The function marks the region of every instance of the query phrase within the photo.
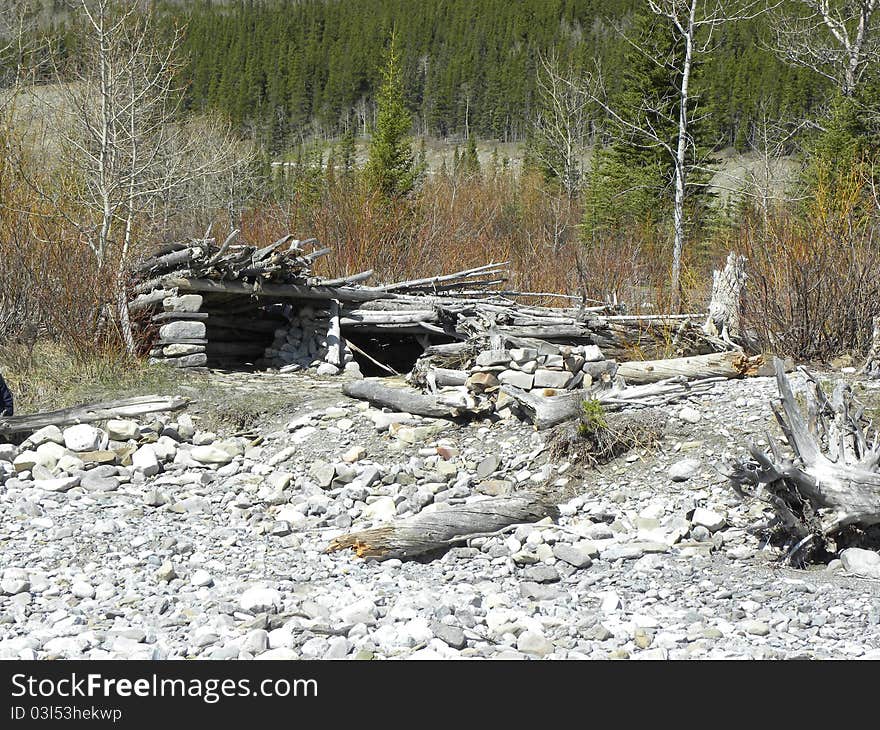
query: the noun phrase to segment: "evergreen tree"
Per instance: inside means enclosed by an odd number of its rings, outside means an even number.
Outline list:
[[[670,193],[675,172],[675,162],[669,150],[633,133],[623,125],[611,124],[612,142],[606,147],[596,147],[586,189],[584,224],[586,234],[624,222],[660,222],[668,216],[672,202]],[[613,96],[611,105],[623,119],[637,119],[640,126],[653,130],[674,149],[678,139],[678,86],[680,81],[671,70],[679,66],[676,59],[681,50],[663,19],[647,10],[636,15],[633,26],[635,41],[625,53],[622,77],[618,92]],[[714,163],[709,142],[713,116],[707,114],[700,120],[690,122],[688,131],[692,140],[687,185],[687,206],[692,210],[704,206],[708,198],[708,174],[702,169]],[[699,97],[701,86],[705,88],[704,66],[695,61],[691,77],[692,99]],[[669,59],[664,67],[654,61],[658,58]],[[650,57],[640,50],[651,49]]]
[[[410,134],[413,121],[404,103],[403,87],[399,56],[395,47],[395,39],[392,35],[382,81],[377,100],[377,121],[369,149],[369,157],[365,172],[367,181],[385,195],[390,197],[404,195],[413,189],[418,172],[414,163]]]
[[[673,173],[673,161],[667,150],[634,137],[626,127],[611,125],[612,143],[606,148],[597,148],[594,154],[585,197],[585,227],[588,232],[625,221],[643,221],[669,209],[669,197],[666,192]],[[651,100],[652,112],[645,115],[645,125],[657,130],[662,137],[671,141],[677,138],[675,98],[668,68],[660,67],[637,48],[657,48],[657,55],[673,58],[676,50],[671,34],[666,33],[657,17],[648,10],[637,15],[633,27],[633,34],[637,40],[625,55],[623,76],[617,93],[612,99],[612,105],[623,119],[635,119],[644,109],[644,100]]]
[[[462,167],[465,175],[474,176],[480,174],[480,165],[474,136],[471,136],[468,140],[462,159]]]
[[[356,151],[355,142],[354,123],[350,123],[339,143],[339,164],[343,178],[350,178],[355,168],[355,161]]]
[[[418,181],[421,184],[427,174],[428,169],[427,156],[427,145],[424,137],[422,137],[420,141],[419,149],[416,167],[417,171]]]
[[[814,186],[820,177],[833,184],[839,179],[850,175],[854,167],[873,162],[880,154],[880,119],[876,112],[880,98],[880,87],[874,83],[857,89],[853,96],[836,95],[823,122],[823,129],[808,145],[809,163],[805,171],[805,181],[808,187]]]

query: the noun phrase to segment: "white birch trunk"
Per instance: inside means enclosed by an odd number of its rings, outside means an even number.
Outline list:
[[[681,305],[681,290],[680,286],[681,260],[685,242],[684,207],[687,179],[686,155],[689,138],[689,117],[688,112],[690,75],[693,61],[693,49],[697,0],[691,0],[689,10],[688,23],[685,35],[685,56],[683,62],[679,106],[678,140],[675,161],[675,192],[673,216],[673,226],[674,232],[671,282],[672,296],[672,311],[679,312]]]

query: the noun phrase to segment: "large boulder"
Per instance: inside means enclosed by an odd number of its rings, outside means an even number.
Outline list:
[[[151,445],[143,445],[132,454],[132,470],[141,472],[148,477],[156,475],[160,470],[160,464],[156,453]]]
[[[102,440],[102,434],[100,430],[88,424],[79,424],[66,428],[63,432],[64,444],[70,450],[76,452],[85,452],[99,450]]]
[[[194,446],[190,454],[193,459],[201,464],[212,465],[223,465],[227,464],[232,460],[232,456],[226,451],[213,445]]]
[[[112,419],[107,422],[106,431],[111,440],[120,441],[125,441],[138,438],[140,434],[140,428],[137,422],[129,420],[118,420]]]

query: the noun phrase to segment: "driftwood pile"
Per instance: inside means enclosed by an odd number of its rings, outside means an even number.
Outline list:
[[[792,454],[787,456],[769,436],[769,452],[750,444],[751,458],[732,464],[731,484],[740,497],[764,501],[775,514],[774,532],[788,547],[788,556],[799,561],[836,552],[850,543],[856,544],[870,532],[876,533],[880,524],[880,436],[846,383],[838,382],[830,399],[818,380],[801,367],[808,380],[804,412],[795,397],[781,361],[775,360],[775,366],[780,402],[772,408]]]
[[[325,303],[346,298],[359,300],[364,297],[351,285],[368,278],[372,272],[367,271],[340,279],[323,279],[312,274],[314,261],[330,253],[330,249],[318,247],[316,240],[299,241],[290,234],[262,248],[237,242],[238,232],[234,231],[221,245],[208,238],[168,245],[137,266],[134,272],[136,297],[129,304],[129,311],[152,313],[142,338],[150,341],[151,360],[179,367],[250,363],[267,365],[273,362],[287,364],[275,352],[266,360],[267,348],[285,344],[290,328],[290,302],[321,300]],[[283,310],[282,303],[288,303],[288,310]]]
[[[219,245],[209,238],[168,246],[138,265],[131,310],[150,313],[143,335],[153,361],[184,367],[250,364],[290,371],[314,369],[323,376],[347,372],[359,379],[362,363],[396,376],[400,363],[383,362],[374,345],[384,343],[385,351],[399,353],[405,341],[422,353],[408,373],[409,389],[374,380],[346,383],[345,393],[380,405],[431,417],[524,416],[543,429],[574,417],[585,398],[595,398],[612,410],[627,405],[661,405],[707,390],[715,379],[765,374],[761,358],[746,358],[730,338],[737,328],[736,306],[743,284],[740,259],[733,256],[714,282],[718,300],[711,314],[628,316],[618,305],[587,306],[574,297],[561,296],[567,305],[558,307],[527,305],[522,299],[539,295],[496,288],[507,280],[506,262],[497,262],[451,274],[373,286],[364,285],[372,271],[332,280],[314,276],[311,265],[331,251],[314,240],[300,241],[288,235],[262,248],[240,243],[235,232]]]

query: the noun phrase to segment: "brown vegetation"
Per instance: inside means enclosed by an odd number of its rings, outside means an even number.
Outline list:
[[[778,207],[763,219],[756,215],[746,215],[734,232],[734,246],[748,259],[748,276],[743,316],[744,329],[756,349],[792,356],[800,360],[826,360],[844,353],[865,353],[870,343],[872,315],[876,315],[880,298],[880,247],[877,211],[865,167],[856,167],[845,177],[836,177],[833,182],[821,174],[814,193],[800,211],[794,206]]]

